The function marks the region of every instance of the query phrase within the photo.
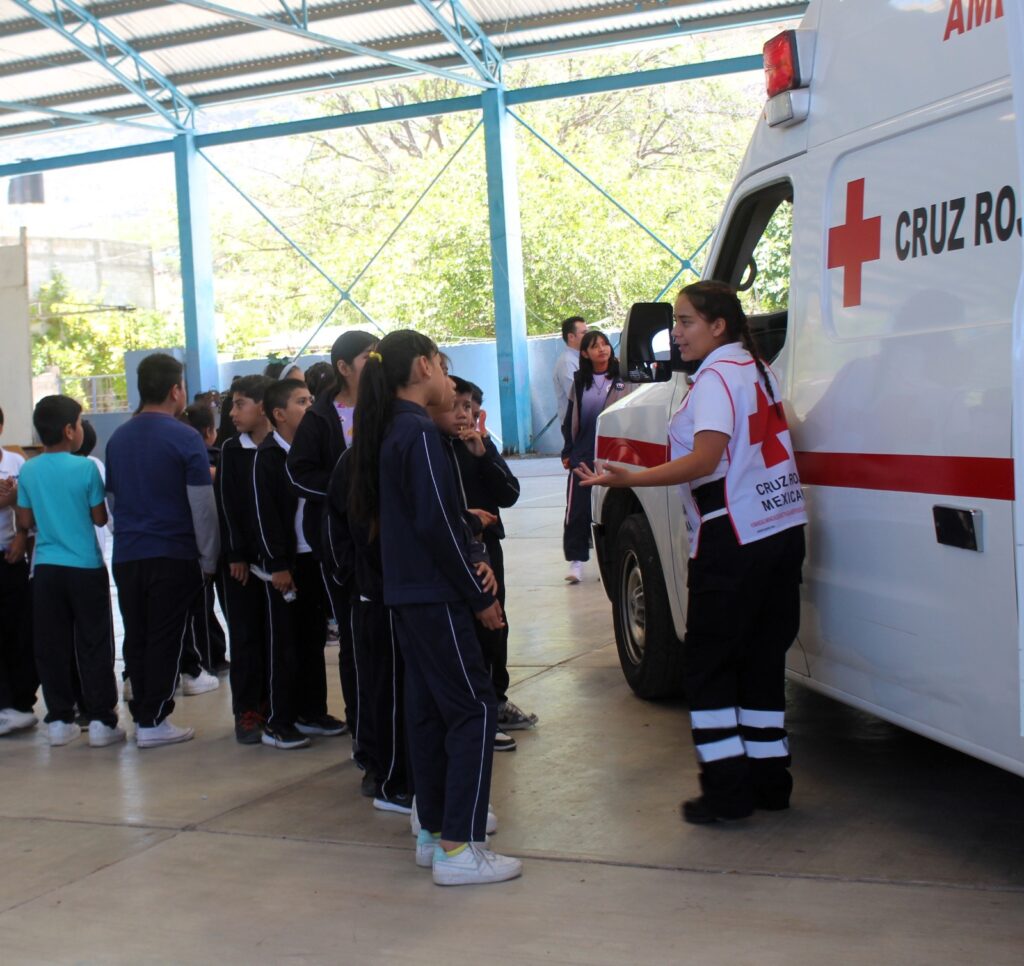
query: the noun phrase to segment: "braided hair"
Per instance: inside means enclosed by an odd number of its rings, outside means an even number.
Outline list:
[[[683,288],[680,293],[686,297],[700,316],[710,323],[720,317],[725,323],[727,334],[731,341],[739,341],[752,357],[772,403],[777,404],[765,364],[758,349],[755,337],[749,326],[747,317],[732,287],[721,281],[707,280],[697,282]]]

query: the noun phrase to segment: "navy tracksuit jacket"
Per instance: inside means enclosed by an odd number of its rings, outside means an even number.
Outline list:
[[[385,603],[392,607],[396,630],[405,663],[407,724],[419,815],[423,827],[452,841],[484,841],[496,720],[496,699],[476,636],[473,612],[487,609],[495,599],[482,590],[471,559],[470,539],[463,522],[457,484],[437,429],[424,408],[402,399],[393,403],[393,417],[382,444],[380,467],[380,527]]]

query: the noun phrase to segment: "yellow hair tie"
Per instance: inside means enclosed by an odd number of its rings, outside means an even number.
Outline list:
[[[376,351],[370,351],[367,358],[376,360],[378,363],[382,363],[383,359],[380,353]]]

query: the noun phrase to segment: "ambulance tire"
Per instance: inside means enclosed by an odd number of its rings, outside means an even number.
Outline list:
[[[683,694],[682,671],[682,645],[675,633],[664,576],[655,539],[644,513],[634,513],[624,520],[616,536],[613,571],[612,593],[614,629],[620,664],[628,684],[637,696],[646,699],[679,697]]]

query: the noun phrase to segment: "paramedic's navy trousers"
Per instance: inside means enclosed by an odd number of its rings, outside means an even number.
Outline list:
[[[464,603],[403,605],[392,608],[396,631],[405,663],[407,723],[418,812],[422,827],[451,842],[484,842],[496,722],[496,699],[475,632],[475,617]]]
[[[721,517],[702,524],[697,558],[689,562],[687,627],[684,645],[684,678],[703,793],[710,807],[724,818],[748,815],[753,807],[780,808],[787,806],[792,783],[788,769],[790,758],[785,722],[785,655],[799,630],[801,569],[805,551],[803,527],[795,527],[743,546],[738,544],[728,517]]]

